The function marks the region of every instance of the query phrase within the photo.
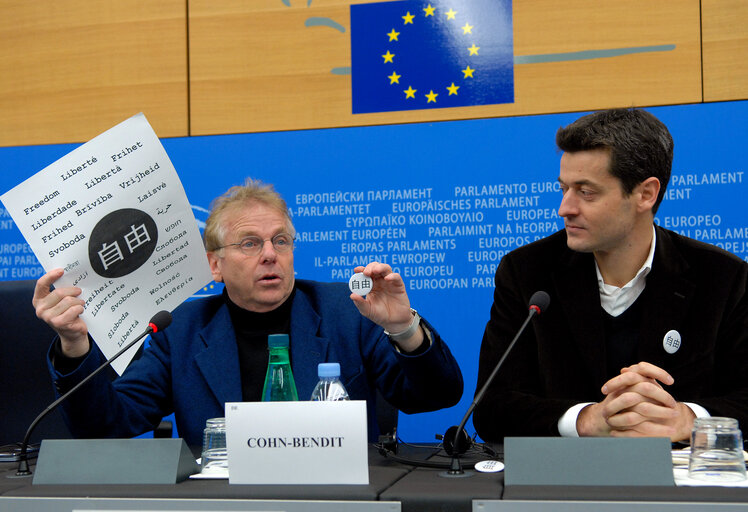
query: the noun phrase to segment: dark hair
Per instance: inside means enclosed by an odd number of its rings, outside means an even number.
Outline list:
[[[556,135],[556,143],[559,149],[565,152],[571,152],[605,148],[610,150],[610,173],[620,180],[625,194],[629,195],[637,185],[652,176],[658,179],[660,183],[659,195],[652,209],[654,215],[664,196],[670,177],[673,155],[673,140],[666,126],[649,112],[638,109],[613,109],[593,113],[582,117],[565,127],[559,128]]]

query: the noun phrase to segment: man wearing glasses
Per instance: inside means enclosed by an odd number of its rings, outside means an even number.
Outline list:
[[[186,302],[175,310],[170,328],[153,335],[148,349],[112,384],[104,376],[72,396],[63,408],[72,433],[77,437],[129,437],[151,430],[165,416],[174,412],[179,434],[190,446],[200,446],[206,419],[223,416],[225,402],[260,400],[268,361],[267,335],[288,332],[291,342],[291,361],[300,400],[308,399],[317,381],[317,365],[321,362],[340,362],[342,380],[352,399],[367,400],[369,440],[377,439],[376,389],[391,403],[406,413],[425,412],[457,404],[464,385],[457,363],[435,330],[412,309],[401,277],[387,265],[375,262],[354,269],[373,280],[372,288],[365,298],[350,293],[345,283],[324,283],[295,279],[293,263],[294,228],[284,201],[271,186],[248,179],[245,185],[233,187],[214,201],[204,234],[207,255],[214,281],[224,283],[224,294]],[[59,288],[49,293],[49,286],[63,274],[58,268],[39,279],[33,300],[38,316],[59,333],[50,353],[50,367],[58,392],[68,390],[103,362],[103,356],[89,339],[87,327],[79,316],[84,310],[79,287]]]

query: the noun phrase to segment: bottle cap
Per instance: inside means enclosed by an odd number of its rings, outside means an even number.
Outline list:
[[[272,334],[268,336],[268,348],[289,348],[289,338],[288,334]]]
[[[318,368],[318,377],[340,377],[340,364],[336,362],[332,363],[319,363]]]

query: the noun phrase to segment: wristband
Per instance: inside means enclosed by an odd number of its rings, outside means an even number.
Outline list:
[[[413,314],[413,318],[408,328],[398,333],[391,333],[386,330],[384,332],[392,341],[397,342],[403,341],[407,339],[414,335],[416,331],[420,326],[420,316],[415,309],[411,308],[410,310]]]

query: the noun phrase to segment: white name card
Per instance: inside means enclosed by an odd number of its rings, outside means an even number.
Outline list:
[[[249,402],[227,403],[225,408],[229,473],[229,484],[369,484],[366,405],[365,401],[305,402]]]

